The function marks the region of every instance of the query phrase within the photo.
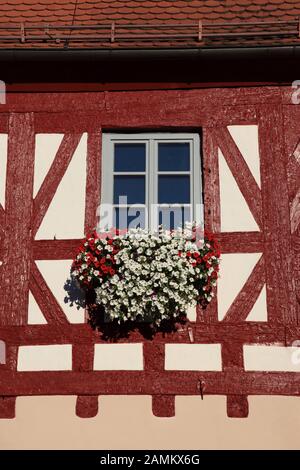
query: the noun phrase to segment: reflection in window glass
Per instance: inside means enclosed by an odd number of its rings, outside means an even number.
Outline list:
[[[158,203],[177,204],[190,204],[190,177],[186,175],[167,175],[161,176],[161,174],[158,178]]]
[[[145,204],[145,176],[114,176],[114,204]],[[128,198],[125,201],[124,198]]]
[[[168,230],[172,230],[179,227],[183,227],[185,223],[191,221],[191,216],[190,207],[176,207],[166,208],[160,207],[158,214],[158,221],[159,225],[163,225],[164,228]]]
[[[146,147],[144,143],[116,143],[114,153],[114,172],[145,172],[146,152]]]
[[[145,208],[136,208],[132,207],[130,208],[115,208],[114,213],[113,222],[115,227],[119,229],[141,228],[145,228]]]
[[[190,171],[190,147],[189,143],[158,143],[158,171]]]

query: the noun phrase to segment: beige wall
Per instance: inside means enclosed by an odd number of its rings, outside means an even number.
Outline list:
[[[0,449],[211,449],[299,449],[300,415],[300,399],[284,397],[249,397],[250,413],[248,419],[230,419],[226,417],[226,402],[224,397],[204,397],[203,401],[198,397],[176,397],[176,418],[157,418],[152,415],[150,397],[130,396],[100,397],[98,417],[84,420],[76,417],[74,413],[75,397],[63,397],[26,397],[17,399],[17,419],[0,421]]]
[[[176,397],[176,418],[155,418],[151,412],[151,398],[142,396],[132,397],[105,396],[100,398],[100,411],[96,418],[84,420],[75,416],[75,397],[23,397],[17,399],[16,420],[0,420],[0,449],[24,448],[121,449],[132,448],[163,449],[292,448],[300,448],[298,434],[300,427],[300,399],[283,397],[249,397],[250,413],[248,419],[229,419],[226,415],[226,397],[205,397],[203,401],[198,397]],[[36,238],[77,238],[83,234],[86,139],[84,135],[76,151],[71,164],[38,233]],[[223,231],[247,230],[258,230],[256,224],[220,151],[221,226]],[[223,255],[218,299],[219,319],[221,320],[259,258],[259,254]],[[64,302],[63,284],[67,277],[71,260],[61,261],[39,261],[38,266],[46,280],[71,322],[78,323],[83,322],[84,312],[71,309]],[[69,369],[71,364],[70,350],[52,349],[48,356],[32,350],[21,350],[18,366],[20,370]],[[257,132],[256,126],[230,126],[230,131],[256,180],[260,184]],[[284,351],[270,347],[268,354],[256,347],[245,351],[246,363],[250,364],[249,368],[275,370],[300,370],[291,366],[291,351]],[[37,135],[37,141],[34,194],[36,194],[53,160],[62,135]],[[221,360],[212,357],[211,346],[201,345],[201,353],[196,344],[194,349],[185,349],[186,360],[195,370],[218,370]],[[6,136],[0,134],[0,201],[5,204],[4,198],[6,153]],[[122,368],[113,349],[107,351],[105,364],[95,361],[95,369],[126,368],[126,352],[121,356]],[[267,320],[265,290],[263,290],[247,320],[263,321]],[[167,355],[167,367],[185,369],[181,348],[171,345]],[[46,323],[34,299],[30,296],[29,319],[30,324]],[[131,352],[127,359],[129,363],[135,360]]]

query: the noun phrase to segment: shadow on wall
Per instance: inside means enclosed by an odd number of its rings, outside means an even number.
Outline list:
[[[78,310],[81,308],[86,308],[86,294],[80,287],[76,280],[70,276],[66,281],[64,285],[64,290],[65,290],[67,294],[63,301],[67,304],[70,304],[70,307],[73,307],[75,305]]]
[[[103,340],[115,342],[119,339],[124,338],[129,338],[130,334],[135,331],[139,333],[146,339],[152,339],[157,332],[161,332],[163,335],[174,332],[187,323],[187,318],[185,314],[180,314],[178,317],[162,321],[160,327],[154,326],[150,319],[147,321],[135,320],[137,321],[128,321],[119,323],[117,319],[111,320],[109,316],[106,312],[104,306],[95,304],[95,299],[96,295],[94,290],[83,291],[76,280],[71,276],[65,281],[64,288],[67,294],[64,299],[65,303],[69,303],[72,308],[75,305],[77,309],[86,308],[89,316],[88,323],[94,331],[98,331]]]

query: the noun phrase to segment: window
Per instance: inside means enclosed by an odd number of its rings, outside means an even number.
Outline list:
[[[202,223],[202,198],[200,152],[199,138],[198,134],[159,133],[127,134],[103,134],[102,185],[102,189],[100,213],[100,228],[104,229],[113,226],[121,229],[137,227],[148,228],[154,230],[161,224],[168,229],[181,226],[187,221],[195,220]]]

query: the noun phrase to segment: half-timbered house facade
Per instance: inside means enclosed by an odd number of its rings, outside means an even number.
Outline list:
[[[227,414],[231,417],[248,417],[248,395],[300,395],[300,366],[297,357],[299,322],[300,138],[297,72],[300,2],[245,0],[240,2],[196,1],[61,1],[26,1],[0,5],[0,54],[3,89],[0,111],[0,288],[0,338],[3,352],[0,368],[0,418],[14,418],[16,397],[38,395],[77,395],[76,414],[82,417],[94,417],[98,411],[98,397],[105,395],[151,395],[153,415],[164,417],[174,416],[176,395],[223,395],[227,397]],[[220,244],[222,256],[216,296],[208,308],[189,312],[190,323],[180,331],[147,339],[136,333],[115,343],[108,343],[86,323],[85,312],[67,303],[65,286],[76,249],[86,234],[97,225],[100,199],[113,203],[113,190],[126,185],[131,202],[144,206],[153,201],[170,202],[191,206],[203,203],[205,227],[215,234]],[[137,144],[149,149],[147,168],[134,165],[114,170],[110,164],[114,157],[114,141],[124,149]],[[161,173],[157,163],[159,145],[171,145],[175,153],[188,144],[191,165],[187,168],[166,167]]]

